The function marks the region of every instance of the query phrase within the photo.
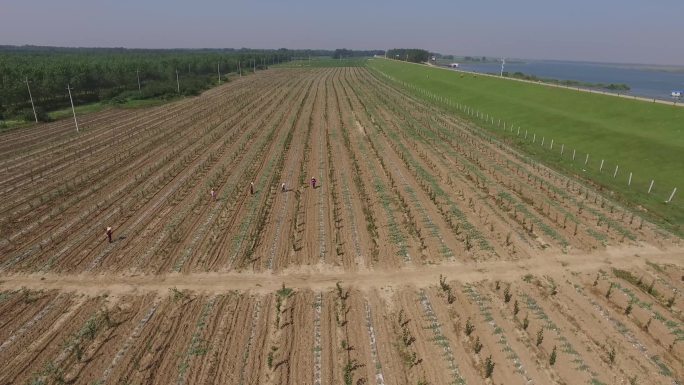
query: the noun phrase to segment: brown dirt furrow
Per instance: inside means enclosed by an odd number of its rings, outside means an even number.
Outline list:
[[[6,294],[9,298],[5,299],[0,305],[0,353],[12,342],[7,340],[21,330],[25,330],[33,325],[37,319],[42,319],[50,309],[54,307],[56,302],[57,293],[53,292],[34,292],[24,289],[12,295],[8,293]]]
[[[441,326],[441,334],[451,342],[450,346],[461,375],[468,383],[475,383],[484,378],[485,367],[485,361],[488,356],[492,356],[493,361],[497,364],[492,375],[493,381],[507,384],[526,383],[523,379],[514,372],[516,368],[503,358],[506,354],[495,338],[485,326],[486,320],[479,319],[479,315],[475,309],[465,309],[459,306],[455,307],[449,304],[445,293],[438,287],[433,286],[423,289],[424,296],[429,302],[434,312],[435,318]],[[468,317],[472,320],[474,324],[478,325],[478,333],[474,332],[468,337],[465,332]],[[462,303],[467,304],[467,300],[460,295],[458,286],[453,285],[453,293]],[[482,346],[479,353],[475,352],[475,346],[478,335]]]
[[[415,217],[407,203],[402,201],[396,186],[383,171],[383,165],[380,158],[374,155],[367,136],[369,131],[365,128],[372,126],[372,122],[366,119],[366,114],[362,113],[363,109],[347,81],[340,85],[343,115],[347,117],[343,126],[343,135],[349,136],[349,143],[347,151],[358,167],[359,174],[353,175],[356,170],[350,170],[350,174],[354,179],[356,189],[364,192],[365,197],[364,202],[368,208],[368,214],[364,211],[364,215],[372,217],[376,223],[372,229],[367,225],[371,238],[376,237],[376,255],[370,257],[378,260],[382,265],[395,266],[400,263],[405,264],[413,263],[414,258],[419,263],[427,257],[417,236]]]
[[[462,378],[462,368],[454,368],[448,361],[445,349],[452,349],[453,341],[441,340],[435,332],[437,326],[428,317],[419,297],[419,293],[414,290],[407,290],[397,293],[396,297],[398,313],[392,322],[397,323],[397,334],[398,340],[394,342],[400,351],[401,358],[410,383],[416,383],[421,380],[430,383],[454,383],[457,377]],[[443,329],[445,325],[439,325],[439,330]],[[402,317],[398,316],[401,311]]]
[[[156,323],[161,323],[156,334],[149,345],[145,346],[146,349],[141,349],[141,355],[137,357],[136,366],[131,374],[131,380],[150,383],[165,384],[176,381],[182,368],[181,364],[187,353],[186,349],[191,339],[193,330],[206,302],[206,297],[192,295],[187,297],[178,299],[178,304],[174,304],[174,310],[161,314]]]
[[[214,377],[207,377],[204,383],[213,384],[222,384],[226,383],[237,384],[240,377],[244,361],[253,353],[248,345],[251,335],[251,331],[253,320],[253,315],[257,314],[261,306],[256,298],[252,296],[245,295],[237,297],[235,311],[227,314],[226,323],[226,333],[224,341],[217,341],[212,350],[210,357],[212,365],[210,368],[210,373],[214,373]]]
[[[79,332],[88,319],[93,316],[101,305],[102,298],[96,297],[95,298],[83,299],[74,298],[61,309],[62,313],[49,318],[54,322],[42,322],[40,327],[32,328],[26,336],[27,341],[31,341],[7,360],[3,359],[5,363],[0,383],[5,384],[24,383],[29,381],[33,378],[51,378],[55,379],[62,378],[65,373],[59,362],[64,360],[74,352],[63,342],[72,340]]]
[[[372,325],[376,340],[377,354],[376,360],[379,367],[375,367],[375,384],[408,384],[409,377],[408,372],[411,368],[406,368],[399,349],[401,338],[401,332],[396,333],[400,326],[397,322],[397,306],[394,301],[395,295],[392,289],[388,288],[377,289],[369,293],[367,297],[368,305],[371,316],[370,320]],[[379,380],[378,375],[382,375],[382,381]],[[368,365],[373,365],[371,361]],[[370,383],[374,383],[371,379]]]
[[[238,78],[195,97],[144,110],[109,110],[82,117],[82,132],[76,134],[68,120],[0,133],[0,280],[0,384],[225,384],[248,385],[303,384],[407,385],[422,384],[677,384],[684,375],[683,248],[681,240],[613,201],[610,192],[541,165],[515,150],[515,142],[495,136],[500,127],[456,108],[449,108],[377,71],[362,67],[274,68]],[[114,226],[114,243],[105,241],[104,226]],[[488,358],[495,365],[486,379]]]
[[[556,295],[547,298],[553,305],[577,330],[581,330],[593,343],[597,351],[612,347],[616,348],[616,361],[620,364],[614,365],[619,371],[618,378],[628,379],[634,376],[648,378],[655,383],[669,383],[659,372],[659,367],[649,358],[656,353],[668,355],[665,349],[646,348],[645,342],[651,342],[649,337],[642,332],[641,328],[633,324],[629,319],[635,320],[642,319],[645,323],[648,317],[642,309],[635,305],[631,316],[623,316],[624,310],[620,309],[614,309],[599,303],[597,296],[591,299],[584,296],[591,293],[591,285],[576,284],[571,285],[566,282],[559,282]],[[625,328],[615,328],[615,322],[620,322]],[[616,289],[615,298],[620,296]],[[585,326],[593,323],[592,327]],[[590,302],[594,301],[595,305]]]

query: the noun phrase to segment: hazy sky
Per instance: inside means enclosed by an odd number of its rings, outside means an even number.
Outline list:
[[[425,1],[385,0],[280,0],[197,0],[0,0],[0,44],[146,48],[248,47],[253,48],[320,48],[381,49],[401,47],[422,48],[446,54],[551,59],[559,59],[684,65],[684,0],[583,0],[565,1],[543,0],[482,0],[476,1],[440,0]]]

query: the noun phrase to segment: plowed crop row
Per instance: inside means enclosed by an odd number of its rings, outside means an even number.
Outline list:
[[[495,365],[491,375],[496,383],[516,384],[539,383],[609,383],[615,380],[639,379],[638,383],[673,384],[682,376],[681,300],[665,307],[653,302],[649,308],[626,313],[621,289],[606,297],[607,283],[617,278],[599,274],[596,284],[591,274],[566,273],[552,276],[529,275],[517,280],[427,282],[417,287],[389,281],[382,287],[361,291],[345,283],[330,284],[319,292],[285,287],[275,293],[257,294],[242,293],[204,294],[171,288],[165,293],[145,295],[91,296],[28,290],[2,293],[3,307],[15,310],[2,313],[3,332],[0,356],[4,369],[0,383],[27,383],[31,381],[90,383],[116,383],[129,381],[149,383],[313,383],[318,374],[322,383],[342,383],[348,379],[370,383],[482,383],[488,357]],[[622,281],[623,287],[648,304],[648,295]],[[320,338],[311,329],[320,310]],[[552,351],[556,352],[555,362],[550,363]]]
[[[468,122],[414,97],[364,67],[269,70],[222,85],[197,97],[146,110],[110,110],[81,118],[81,133],[66,120],[2,134],[0,144],[0,346],[0,385],[9,384],[463,384],[681,384],[684,376],[683,252],[678,238],[643,220],[638,213],[611,201],[609,192],[596,190],[534,162]],[[111,244],[104,234],[107,225],[115,229]]]

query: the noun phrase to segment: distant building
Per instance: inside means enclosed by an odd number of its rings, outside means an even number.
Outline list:
[[[457,68],[459,67],[459,63],[450,63],[449,66],[451,68]]]
[[[681,91],[673,91],[671,92],[671,96],[674,98],[680,99],[682,96],[683,91],[679,90]]]

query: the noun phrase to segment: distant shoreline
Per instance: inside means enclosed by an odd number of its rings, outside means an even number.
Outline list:
[[[684,106],[684,101],[672,101],[656,98],[650,98],[632,95],[623,94],[605,91],[572,86],[568,86],[540,81],[533,81],[509,77],[504,77],[497,75],[490,74],[453,68],[449,68],[440,66],[433,65],[429,63],[408,63],[413,64],[422,65],[447,71],[491,77],[501,79],[521,82],[560,88],[582,92],[606,95],[628,99],[674,106],[679,107]]]
[[[504,71],[503,73],[503,77],[526,80],[533,82],[538,82],[561,85],[571,87],[577,87],[586,89],[601,90],[607,90],[614,93],[621,91],[629,91],[630,87],[626,84],[622,83],[595,83],[572,80],[566,80],[551,78],[541,78],[534,75],[527,74],[517,71],[512,73]],[[490,74],[497,75],[494,73],[488,73]]]

